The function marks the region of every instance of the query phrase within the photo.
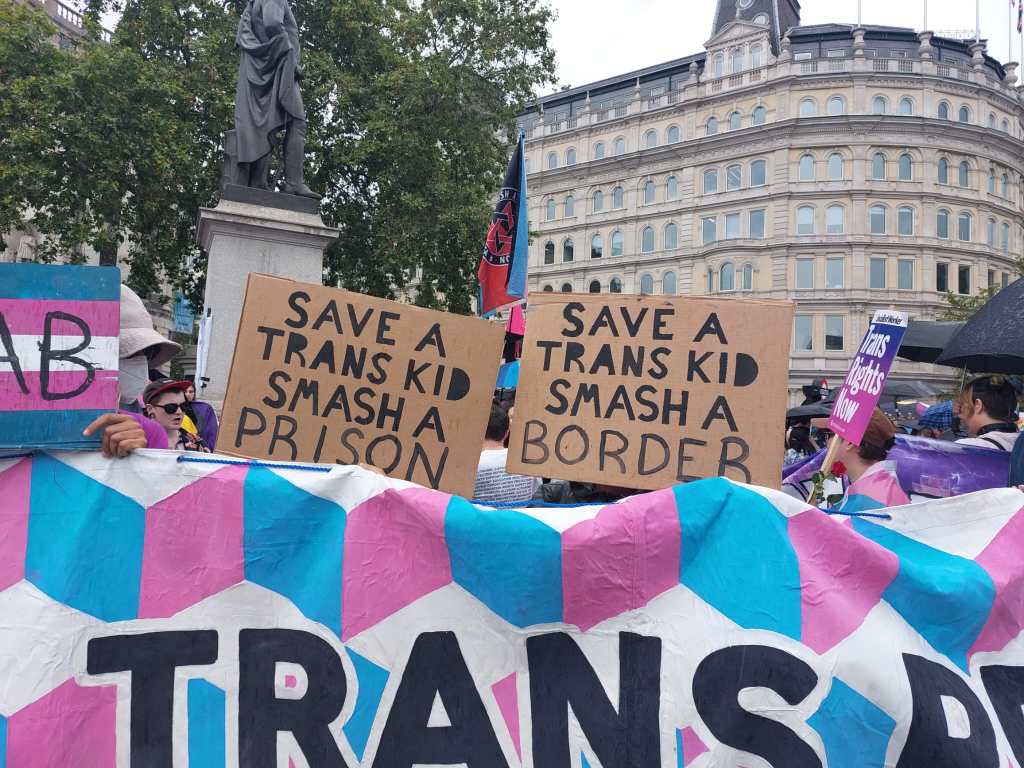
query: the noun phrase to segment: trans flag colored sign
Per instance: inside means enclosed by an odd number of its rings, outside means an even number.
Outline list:
[[[867,332],[856,354],[835,402],[829,422],[829,430],[854,444],[859,444],[863,438],[872,412],[878,402],[890,370],[907,328],[909,318],[906,313],[880,310],[874,316]]]

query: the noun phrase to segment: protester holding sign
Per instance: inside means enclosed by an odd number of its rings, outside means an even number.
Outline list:
[[[859,445],[840,438],[837,460],[842,463],[851,482],[836,510],[846,513],[861,512],[872,509],[909,504],[910,500],[901,487],[897,477],[895,463],[885,461],[895,442],[896,428],[887,416],[877,407],[872,411]]]
[[[955,413],[972,437],[961,439],[957,443],[1002,451],[1012,451],[1019,435],[1016,423],[1017,398],[1016,390],[1004,376],[994,375],[976,378],[966,386],[954,405]]]

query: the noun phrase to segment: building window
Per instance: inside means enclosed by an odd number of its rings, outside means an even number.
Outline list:
[[[796,315],[794,322],[794,349],[797,351],[813,351],[813,316],[805,315]]]
[[[656,199],[656,186],[654,182],[648,179],[644,186],[644,204],[653,204]]]
[[[718,133],[718,122],[717,118],[712,116],[707,119],[706,124],[706,136],[712,136]]]
[[[557,154],[554,152],[550,152],[547,157],[547,169],[553,169],[557,168]]]
[[[553,286],[549,284],[545,284],[543,288],[543,292],[553,292]]]
[[[766,161],[762,160],[756,160],[751,163],[750,170],[750,186],[754,187],[766,185]]]
[[[674,223],[668,223],[664,229],[664,240],[663,245],[665,250],[668,250],[677,248],[678,241],[677,228]]]
[[[644,138],[644,146],[648,149],[652,149],[657,147],[657,134],[655,130],[650,130],[645,133]]]
[[[873,157],[872,162],[872,179],[877,180],[886,180],[886,158],[884,154],[880,153],[876,153]]]
[[[597,280],[592,280],[589,285],[589,293],[594,294],[599,294],[601,291],[601,283]]]
[[[602,142],[597,142],[594,146],[594,159],[597,160],[603,159],[605,156],[605,144]]]
[[[549,241],[545,243],[544,250],[544,264],[554,264],[555,256],[555,246],[553,242]]]
[[[723,292],[731,291],[735,290],[735,269],[732,263],[724,263],[719,270],[719,290]]]
[[[798,259],[796,262],[796,289],[801,290],[810,290],[814,289],[814,274],[815,262],[811,259]]]
[[[706,169],[703,174],[703,191],[705,194],[718,192],[718,169]]]
[[[912,236],[914,233],[914,208],[907,206],[903,206],[898,209],[898,223],[897,233],[901,236]]]
[[[750,211],[748,224],[749,228],[748,234],[751,239],[763,239],[765,236],[765,212],[762,208]]]
[[[801,101],[799,107],[799,117],[804,118],[817,117],[817,107],[816,102],[812,99],[808,98]]]
[[[1008,255],[1010,242],[1010,225],[1004,222],[1001,227],[1001,249],[1004,255]]]
[[[870,258],[870,289],[881,290],[886,289],[886,269],[887,261],[883,258]]]
[[[831,96],[827,103],[827,111],[829,115],[834,116],[844,115],[845,109],[845,103],[843,98],[839,96]]]
[[[716,242],[717,238],[717,224],[716,217],[712,216],[710,217],[702,217],[701,221],[702,243],[706,245]]]
[[[939,184],[949,184],[949,161],[945,158],[940,158],[937,167],[937,179]]]
[[[971,114],[969,108],[966,106],[962,106],[959,111],[958,118],[960,122],[965,123],[969,123],[971,120]]]
[[[1009,121],[1004,118],[1001,123],[1001,131],[1008,134],[1010,131]]]
[[[800,158],[799,165],[799,181],[815,181],[815,162],[813,156],[809,154],[805,154]]]
[[[726,230],[725,235],[726,239],[735,239],[741,237],[741,219],[739,213],[731,213],[726,215],[725,222]]]
[[[988,280],[987,284],[989,288],[994,288],[996,285],[996,274],[994,270],[988,269],[987,276]]]
[[[902,154],[899,159],[899,167],[898,171],[899,175],[899,180],[904,181],[912,181],[912,173],[913,161],[911,155],[907,154]]]
[[[971,280],[970,265],[958,265],[958,292],[963,295],[969,295],[971,292]]]
[[[564,216],[568,218],[569,217],[575,217],[575,204],[574,197],[570,195],[565,198],[564,205]]]
[[[678,196],[678,184],[676,176],[669,176],[666,182],[666,198],[669,200],[675,200]]]
[[[620,231],[616,231],[612,233],[611,240],[611,256],[615,257],[623,255],[623,237]]]
[[[753,266],[748,263],[743,266],[741,273],[741,289],[745,291],[749,291],[753,290]]]
[[[731,71],[734,73],[742,72],[744,68],[744,55],[742,49],[737,48],[732,51],[731,60]]]
[[[912,116],[914,113],[914,104],[912,99],[905,97],[899,101],[899,114],[902,116]]]
[[[1008,192],[1009,178],[1007,174],[1003,174],[1001,177],[1001,196],[1006,199],[1010,198],[1009,197]]]
[[[603,192],[600,190],[596,190],[593,195],[592,208],[594,212],[599,212],[603,210],[604,205],[603,196]]]
[[[972,215],[966,212],[961,212],[958,218],[958,237],[960,241],[966,242],[970,242],[972,238],[971,234],[972,224]]]
[[[825,315],[825,347],[826,351],[843,351],[845,346],[844,341],[844,317],[840,315]]]
[[[570,293],[573,291],[573,287],[571,283],[564,283],[561,287],[561,292],[566,293]]]
[[[624,189],[620,186],[616,186],[613,190],[612,194],[613,198],[613,208],[620,209],[624,207]]]
[[[552,198],[552,200],[548,200],[546,207],[546,219],[551,220],[555,219],[557,214],[557,207],[555,202]]]
[[[882,235],[886,234],[886,208],[882,205],[873,205],[870,209],[870,230],[871,234]]]
[[[842,258],[828,258],[826,261],[826,274],[825,279],[826,283],[825,288],[831,290],[842,289],[844,284],[845,260]]]
[[[602,258],[603,254],[603,240],[600,234],[596,234],[592,237],[591,244],[591,258]]]
[[[651,295],[654,291],[654,282],[653,277],[649,274],[645,274],[641,276],[640,283],[640,293],[643,295]]]
[[[617,277],[613,277],[609,283],[609,292],[615,294],[621,294],[623,290],[623,285],[621,279]]]
[[[713,58],[713,71],[714,77],[719,78],[724,75],[724,67],[725,61],[724,54],[720,53]]]
[[[569,166],[575,165],[577,161],[577,156],[575,148],[571,148],[566,151],[566,165]]]
[[[835,235],[845,234],[845,210],[843,206],[839,205],[831,205],[826,210],[826,234]]]
[[[829,180],[836,181],[844,180],[844,163],[842,155],[838,153],[832,153],[828,159],[828,174]]]
[[[914,286],[914,260],[900,259],[898,262],[898,282],[897,286],[898,290],[913,290]]]
[[[742,185],[742,167],[739,165],[732,165],[727,167],[726,171],[727,183],[727,190],[731,191],[740,189]]]
[[[872,113],[878,115],[883,115],[888,113],[888,101],[884,96],[878,95],[880,96],[875,96],[872,102]]]
[[[574,261],[574,242],[570,239],[566,239],[563,244],[563,248],[562,259],[564,263],[568,263]]]
[[[950,116],[950,105],[946,102],[941,102],[938,106],[937,115],[938,119],[945,120],[949,120]]]
[[[767,109],[762,106],[758,106],[753,110],[752,117],[752,125],[761,125],[765,124],[767,115]]]
[[[996,248],[997,226],[997,221],[993,218],[989,218],[987,222],[986,239],[986,245],[991,248]]]
[[[641,253],[652,253],[655,249],[655,236],[654,229],[650,226],[643,228],[641,235]]]
[[[737,111],[733,111],[729,116],[729,129],[733,131],[741,129],[742,123],[741,113]]]
[[[667,128],[666,140],[668,144],[678,143],[680,140],[680,131],[679,127],[674,125]]]
[[[988,119],[988,127],[993,130],[997,129],[997,119],[995,113],[990,113]]]
[[[802,206],[797,209],[797,235],[811,235],[815,234],[814,217],[814,208],[810,206]]]
[[[751,47],[751,68],[755,69],[761,67],[763,63],[763,53],[761,45],[756,44]]]
[[[996,193],[996,173],[994,168],[991,168],[988,177],[988,191],[991,195]]]
[[[614,155],[619,156],[625,154],[626,150],[626,146],[624,138],[619,137],[615,139],[614,144]]]
[[[714,292],[714,271],[709,268],[707,274],[707,279],[706,292],[709,294]]]
[[[945,263],[936,263],[936,291],[940,293],[946,293],[949,289],[949,265]]]
[[[677,291],[676,280],[676,273],[673,271],[667,271],[662,278],[662,293],[666,295],[675,295]]]
[[[942,239],[949,239],[949,220],[950,212],[945,209],[941,209],[937,212],[936,227],[936,236]]]
[[[970,168],[967,161],[962,161],[959,165],[958,182],[960,187],[968,187],[970,184]]]
[[[1006,288],[1009,283],[1009,277],[1008,273],[1004,272],[1001,275],[1001,287]]]

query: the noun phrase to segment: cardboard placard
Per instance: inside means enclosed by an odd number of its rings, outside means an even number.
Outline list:
[[[98,447],[102,435],[85,438],[81,432],[96,418],[117,408],[118,394],[120,298],[120,273],[118,268],[20,263],[0,265],[0,449],[36,449],[43,448],[88,449]]]
[[[781,469],[793,305],[789,302],[679,297],[532,294],[507,467],[512,472],[637,489],[657,489],[703,477],[724,476],[746,482],[778,486]]]
[[[486,321],[416,307],[327,287],[253,274],[249,277],[223,412],[219,451],[259,459],[374,465],[392,477],[467,496],[472,495],[505,329]]]

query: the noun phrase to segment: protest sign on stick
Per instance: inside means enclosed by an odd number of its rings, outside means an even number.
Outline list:
[[[657,489],[703,477],[724,476],[746,482],[777,485],[781,467],[793,305],[789,302],[672,297],[533,294],[509,451],[509,471],[637,489]]]
[[[504,337],[503,327],[487,321],[420,308],[336,289],[254,274],[249,277],[223,412],[221,452],[269,460],[373,465],[392,477],[471,497]]]
[[[49,448],[82,449],[98,447],[101,436],[83,438],[83,429],[101,414],[117,409],[118,393],[120,272],[115,267],[100,267],[22,263],[0,265],[0,450]]]

